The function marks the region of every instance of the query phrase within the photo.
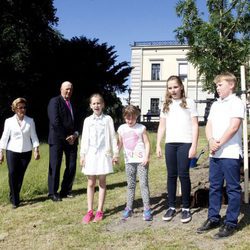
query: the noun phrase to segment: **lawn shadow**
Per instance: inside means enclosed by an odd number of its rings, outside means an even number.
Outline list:
[[[152,215],[154,215],[154,216],[162,212],[162,211],[166,209],[167,205],[167,195],[166,193],[162,193],[161,195],[153,197],[152,196],[150,200],[151,202]]]
[[[46,194],[44,193],[45,194],[40,194],[33,198],[29,199],[22,200],[21,204],[20,205],[20,206],[24,206],[33,204],[46,201],[46,200],[50,200],[50,197],[49,199],[47,192]],[[80,189],[75,189],[71,192],[74,197],[85,193],[87,192],[87,189],[85,188],[78,188]],[[67,198],[62,198],[65,199]]]
[[[161,194],[160,196],[152,197],[150,199],[151,207],[152,211],[152,215],[155,215],[162,212],[165,206],[165,194]],[[114,208],[105,210],[105,214],[106,216],[110,216],[114,214],[122,212],[125,208],[126,204],[125,203],[121,205]],[[143,211],[143,202],[141,198],[137,198],[139,199],[135,199],[133,205],[133,210],[137,210],[141,208]],[[125,183],[124,181],[125,185],[127,185],[126,181]]]
[[[20,205],[21,207],[24,206],[31,205],[36,203],[43,202],[50,199],[48,196],[48,194],[42,193],[44,194],[40,194],[33,198],[23,200],[22,198]],[[73,196],[77,196],[88,193],[87,192],[87,188],[80,188],[76,189],[73,189],[71,193],[72,193]],[[125,182],[121,182],[119,183],[118,183],[107,185],[107,189],[110,190],[114,190],[112,189],[123,187],[127,185],[127,183]],[[95,192],[98,192],[98,186],[96,186]],[[67,198],[62,198],[65,199]]]
[[[160,213],[165,209],[166,205],[166,196],[168,196],[164,193],[161,194],[161,195],[153,197],[150,198],[151,209],[152,211],[152,215],[155,215]],[[125,209],[126,203],[111,209],[107,209],[105,212],[106,217],[107,216],[110,216],[114,214],[122,212]],[[143,210],[143,202],[141,198],[137,198],[139,199],[135,199],[133,205],[133,210],[137,210],[139,209]],[[125,183],[127,186],[126,182]]]
[[[165,210],[167,209],[167,205],[168,197],[167,193],[162,193],[162,194],[150,198],[150,202],[151,206],[152,214],[154,216],[161,213]],[[114,214],[122,212],[125,209],[126,203],[123,204],[114,208],[105,210],[105,214],[106,216],[110,216]],[[137,198],[139,199],[135,199],[133,205],[133,210],[137,210],[139,209],[143,210],[143,202],[141,198]],[[207,207],[206,205],[204,206],[195,207],[191,207],[192,209],[192,214],[200,212],[203,209]],[[182,200],[181,201],[181,196],[177,196],[176,199],[176,208],[179,209],[181,208],[181,204]],[[190,198],[193,199],[193,197]],[[126,186],[126,181],[125,184]],[[122,184],[121,182],[120,185]]]
[[[38,195],[40,196],[29,199],[21,200],[20,207],[26,206],[42,202],[44,202],[49,199],[48,196],[43,194],[44,195]]]
[[[242,229],[250,224],[250,208],[249,204],[241,204],[241,211],[240,211],[243,215],[243,216],[240,220],[237,227],[239,229],[237,230],[242,230]]]
[[[124,182],[109,184],[107,186],[107,190],[112,190],[116,188],[120,188],[125,187],[127,186],[127,182],[125,180]]]

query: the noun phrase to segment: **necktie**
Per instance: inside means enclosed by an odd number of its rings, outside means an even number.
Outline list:
[[[66,102],[66,104],[70,111],[71,111],[71,108],[70,103],[67,99]]]
[[[73,119],[74,119],[72,111],[71,105],[69,100],[65,100],[67,106],[71,114],[72,118]]]

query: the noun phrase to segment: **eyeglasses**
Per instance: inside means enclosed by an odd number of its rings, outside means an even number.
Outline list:
[[[24,107],[17,107],[17,109],[21,110],[25,110],[26,108],[26,106],[22,106]]]

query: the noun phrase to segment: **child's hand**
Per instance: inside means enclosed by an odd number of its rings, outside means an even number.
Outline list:
[[[220,146],[220,141],[216,140],[213,138],[212,137],[209,141],[209,146],[211,154],[213,154],[217,151],[218,151],[221,145]]]
[[[1,165],[3,161],[4,163],[4,156],[2,152],[0,152],[0,163]]]
[[[140,165],[146,167],[147,167],[149,163],[149,159],[147,158],[145,158]]]
[[[196,157],[196,152],[197,154],[196,149],[196,148],[192,146],[191,146],[189,150],[188,158],[191,159]]]
[[[118,164],[118,157],[113,157],[112,162],[112,164]]]
[[[81,169],[84,168],[85,164],[85,157],[81,157],[80,160],[80,165]]]
[[[158,146],[156,148],[156,153],[158,158],[161,158],[162,157],[162,153],[161,148],[162,147]]]

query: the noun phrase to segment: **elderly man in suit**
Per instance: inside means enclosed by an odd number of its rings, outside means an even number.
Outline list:
[[[60,92],[61,90],[61,95],[52,98],[49,103],[48,107],[49,127],[49,134],[48,138],[49,150],[49,169],[48,178],[49,198],[55,202],[60,201],[64,198],[68,197],[69,198],[73,196],[71,192],[76,171],[76,166],[78,138],[79,133],[76,126],[74,109],[70,103],[70,99],[72,95],[73,90],[73,86],[71,82],[66,81],[61,84]],[[59,185],[60,179],[60,171],[63,155],[63,151],[65,154],[65,160],[66,166],[63,177],[60,193],[58,194]]]

